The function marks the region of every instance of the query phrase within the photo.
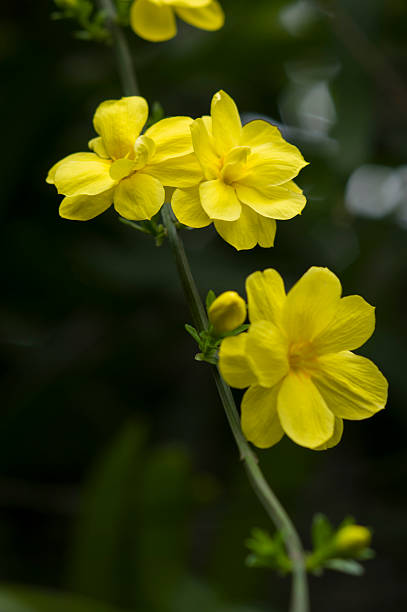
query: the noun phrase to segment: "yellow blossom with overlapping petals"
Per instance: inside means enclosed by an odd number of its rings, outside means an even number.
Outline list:
[[[193,151],[190,130],[192,119],[188,117],[172,117],[161,120],[141,134],[148,116],[148,104],[143,97],[134,96],[113,100],[107,100],[100,104],[95,112],[93,124],[98,136],[87,143],[92,152],[72,154],[55,164],[48,173],[47,182],[55,185],[60,193],[66,196],[61,203],[59,211],[62,217],[73,220],[89,220],[102,213],[113,204],[117,212],[126,219],[135,220],[151,219],[160,209],[165,199],[165,187],[187,187],[199,180],[202,174]]]
[[[366,419],[385,407],[387,396],[387,381],[375,365],[368,359],[351,352],[366,342],[373,332],[375,325],[375,310],[362,297],[355,295],[341,297],[341,285],[337,276],[326,268],[311,267],[286,295],[282,278],[274,268],[254,273],[246,281],[249,315],[251,323],[249,331],[223,340],[220,348],[219,365],[223,377],[231,386],[239,388],[249,387],[242,400],[241,411],[242,428],[246,437],[258,447],[265,448],[276,444],[285,433],[299,445],[317,450],[332,447],[340,441],[343,429],[343,419],[356,420]]]
[[[176,16],[187,23],[203,30],[214,31],[219,29],[223,26],[225,18],[222,8],[217,0],[134,0],[130,10],[130,24],[135,33],[148,41],[157,42],[165,41],[174,37],[177,33]]]
[[[277,220],[290,219],[301,212],[307,202],[301,190],[292,180],[307,163],[297,148],[283,140],[278,128],[263,120],[251,121],[242,127],[237,107],[231,97],[222,90],[214,95],[211,106],[211,115],[195,120],[191,127],[194,150],[202,168],[204,178],[200,184],[188,189],[180,189],[175,192],[172,199],[173,211],[180,222],[194,228],[204,227],[213,222],[217,231],[223,239],[239,250],[252,248],[257,244],[263,247],[273,247]]]

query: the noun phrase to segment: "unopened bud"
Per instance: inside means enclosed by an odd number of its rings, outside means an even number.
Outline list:
[[[338,552],[342,554],[353,555],[359,553],[364,549],[370,545],[371,539],[371,533],[369,529],[363,526],[357,525],[347,525],[338,531],[335,538],[335,545]]]
[[[246,316],[246,305],[243,299],[234,291],[227,291],[218,296],[213,302],[209,308],[208,313],[209,320],[217,334],[222,334],[232,331],[244,323]]]

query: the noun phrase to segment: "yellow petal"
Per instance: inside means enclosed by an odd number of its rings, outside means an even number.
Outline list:
[[[55,174],[58,168],[63,164],[68,161],[94,161],[96,158],[95,154],[90,152],[83,152],[79,153],[72,154],[64,158],[53,165],[49,171],[46,180],[47,184],[55,184]]]
[[[334,430],[333,436],[329,440],[323,444],[319,446],[314,448],[313,450],[326,450],[335,446],[339,443],[342,437],[343,431],[343,421],[341,418],[335,417]]]
[[[90,150],[97,154],[98,156],[103,158],[105,159],[109,159],[109,156],[107,152],[103,143],[103,139],[100,137],[95,137],[88,142],[88,146]]]
[[[153,140],[156,146],[155,152],[151,162],[158,163],[173,157],[182,156],[193,152],[193,148],[191,134],[191,127],[193,120],[189,117],[170,117],[157,122],[146,131],[145,135]]]
[[[226,183],[230,184],[240,180],[246,175],[247,171],[246,164],[250,149],[249,147],[235,147],[224,157],[224,164],[221,173],[222,178]]]
[[[119,214],[127,219],[134,220],[142,220],[151,219],[160,209],[164,202],[165,193],[162,184],[156,179],[148,175],[140,173],[136,173],[129,177],[122,180],[114,191],[114,207]]]
[[[375,309],[360,296],[355,295],[345,297],[340,300],[333,318],[326,328],[314,339],[314,346],[318,354],[329,353],[336,353],[345,350],[353,350],[359,347],[367,341],[373,333],[375,326]]]
[[[175,7],[190,8],[193,10],[207,6],[211,3],[211,0],[159,0],[164,4],[170,5]]]
[[[267,269],[263,272],[257,271],[249,276],[246,281],[246,291],[248,299],[248,304],[249,316],[251,323],[262,320],[269,321],[277,326],[280,321],[283,305],[286,297],[283,280],[279,273],[273,269]]]
[[[60,216],[66,219],[84,221],[92,219],[102,213],[110,207],[113,201],[113,188],[107,191],[98,195],[82,195],[66,197],[63,199],[60,205],[59,212]]]
[[[115,185],[115,181],[111,177],[109,172],[112,161],[100,158],[95,154],[88,154],[93,155],[93,159],[88,161],[73,160],[62,163],[57,169],[55,173],[54,179],[58,192],[68,196],[81,195],[95,195],[111,189]]]
[[[242,297],[235,291],[226,291],[217,296],[208,309],[208,317],[209,321],[213,326],[215,333],[219,336],[232,331],[241,326],[245,322],[247,315],[247,311],[246,304]]]
[[[204,227],[212,223],[211,219],[206,214],[202,207],[199,195],[199,187],[197,186],[189,189],[177,189],[172,197],[171,204],[174,213],[179,222],[190,227],[197,228]]]
[[[218,2],[214,0],[207,5],[201,8],[182,8],[178,0],[176,5],[176,13],[182,20],[198,28],[210,31],[214,31],[219,29],[224,25],[225,17],[222,8]]]
[[[296,176],[307,163],[297,148],[285,141],[276,127],[262,120],[255,120],[245,125],[242,130],[241,144],[251,147],[252,153],[248,161],[252,169],[251,173],[245,180],[245,184],[252,187],[260,186],[279,185],[288,181]]]
[[[125,97],[118,100],[108,100],[101,103],[96,110],[93,121],[96,132],[102,137],[105,148],[110,157],[114,159],[123,158],[133,154],[135,142],[141,131],[147,119],[148,113],[148,105],[144,98],[137,96]]]
[[[272,446],[279,442],[284,434],[283,430],[280,423],[277,411],[277,399],[279,386],[277,385],[270,389],[266,389],[259,386],[253,386],[248,389],[243,397],[241,407],[241,419],[242,431],[247,439],[260,448],[267,448]]]
[[[267,248],[273,246],[276,230],[276,224],[275,220],[260,216],[245,205],[243,205],[241,215],[239,219],[233,222],[216,220],[215,223],[215,228],[222,238],[238,250],[250,249],[254,247],[258,244],[263,247]]]
[[[282,316],[284,327],[290,339],[294,342],[311,341],[331,322],[337,309],[341,293],[341,287],[339,279],[327,268],[311,267],[301,278],[288,293],[284,306]]]
[[[128,176],[136,170],[137,164],[134,160],[126,159],[120,159],[113,162],[110,167],[110,175],[115,181],[119,181]]]
[[[219,368],[222,376],[227,383],[233,387],[238,388],[245,388],[252,384],[257,384],[257,380],[253,372],[251,359],[246,349],[247,335],[245,332],[236,336],[226,338],[222,341],[219,353]]]
[[[279,391],[277,403],[280,422],[284,431],[295,443],[308,448],[316,448],[327,442],[333,436],[335,419],[318,390],[309,377],[291,373],[284,380]]]
[[[242,207],[236,195],[234,188],[225,184],[221,179],[202,182],[199,186],[201,202],[205,211],[211,219],[216,219],[234,221],[240,217]]]
[[[170,158],[156,164],[152,163],[143,168],[142,172],[153,176],[162,182],[163,185],[172,187],[187,188],[197,185],[202,179],[202,173],[201,168],[196,158],[195,154],[191,153],[183,156]]]
[[[315,375],[314,381],[324,399],[332,412],[339,417],[354,420],[360,420],[371,416],[378,411],[384,408],[387,400],[387,392],[388,384],[386,379],[374,363],[368,359],[347,351],[334,354],[324,355],[318,359],[321,371]]]
[[[249,206],[259,214],[263,216],[280,220],[290,219],[296,215],[300,214],[306,203],[306,197],[297,192],[287,189],[285,185],[267,188],[261,192],[257,189],[237,184],[236,191],[238,197],[241,201]]]
[[[258,321],[251,324],[247,336],[246,348],[253,364],[253,370],[260,385],[264,387],[272,387],[282,379],[289,371],[288,352],[287,342],[277,327],[268,321]]]
[[[213,96],[211,106],[212,128],[213,135],[217,152],[221,155],[228,153],[230,149],[241,144],[240,141],[242,128],[239,114],[235,103],[231,97],[225,92],[221,90]]]
[[[208,180],[216,179],[218,177],[220,165],[220,160],[218,154],[216,153],[211,130],[212,130],[212,121],[210,117],[205,118],[203,117],[194,121],[191,126],[191,134],[194,150],[199,162],[201,165],[205,178]]]
[[[174,37],[177,32],[176,24],[172,6],[159,5],[149,0],[135,0],[132,5],[130,11],[130,24],[135,33],[146,40],[157,42],[168,40]]]

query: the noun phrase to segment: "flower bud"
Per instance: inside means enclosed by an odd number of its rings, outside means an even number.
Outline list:
[[[357,554],[370,545],[371,539],[371,533],[369,529],[363,526],[357,525],[348,525],[341,528],[337,533],[335,539],[335,545],[337,552],[351,556]]]
[[[227,291],[218,296],[211,305],[208,310],[208,315],[210,323],[212,324],[216,333],[220,335],[232,331],[243,324],[246,318],[246,305],[243,299],[234,291]]]

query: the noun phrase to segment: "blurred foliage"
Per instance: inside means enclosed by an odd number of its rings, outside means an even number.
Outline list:
[[[0,327],[2,375],[0,447],[0,579],[7,583],[24,583],[90,597],[126,609],[161,610],[161,594],[175,588],[165,605],[173,610],[248,612],[257,609],[285,610],[289,584],[267,571],[250,572],[244,564],[244,541],[254,524],[269,531],[270,523],[249,488],[206,366],[193,361],[195,344],[182,328],[190,320],[167,245],[157,249],[150,238],[120,223],[112,210],[92,222],[82,224],[58,219],[58,195],[43,181],[49,167],[68,153],[85,150],[92,133],[90,120],[99,101],[122,96],[110,46],[76,39],[74,21],[49,19],[55,2],[22,0],[3,6],[0,28],[2,146],[0,194],[2,230],[0,249],[3,264]],[[377,0],[314,2],[303,0],[222,0],[228,20],[223,30],[212,34],[180,24],[178,38],[162,44],[146,43],[127,30],[143,95],[151,102],[159,101],[166,115],[206,115],[212,95],[222,87],[232,95],[247,119],[259,115],[272,118],[311,163],[298,178],[310,201],[300,218],[278,224],[275,249],[236,253],[210,229],[183,232],[201,293],[233,289],[244,295],[244,278],[254,270],[275,266],[290,285],[311,265],[327,265],[340,276],[346,294],[358,293],[377,306],[377,331],[362,352],[379,365],[390,380],[389,408],[366,422],[347,422],[342,444],[324,453],[313,453],[284,440],[273,449],[258,452],[263,468],[305,539],[315,510],[326,513],[337,524],[349,511],[374,528],[376,555],[362,581],[330,572],[312,585],[313,612],[338,611],[400,612],[407,602],[405,509],[406,505],[407,427],[405,371],[407,336],[405,302],[407,296],[406,95],[407,52],[405,30],[407,11],[405,0]],[[35,605],[8,591],[9,607]]]

